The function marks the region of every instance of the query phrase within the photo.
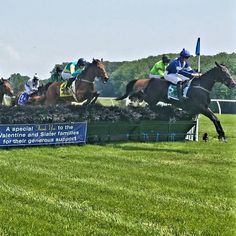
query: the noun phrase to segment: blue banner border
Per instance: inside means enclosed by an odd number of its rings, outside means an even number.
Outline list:
[[[85,126],[84,140],[82,141],[77,141],[73,142],[73,141],[63,143],[45,143],[25,144],[14,144],[2,145],[0,142],[0,148],[20,147],[24,147],[39,146],[53,146],[77,144],[86,144],[87,138],[87,121],[83,121],[85,122],[79,122],[61,123],[43,123],[25,124],[0,124],[0,127],[5,126],[25,126],[46,125],[69,125],[80,124],[84,124]]]

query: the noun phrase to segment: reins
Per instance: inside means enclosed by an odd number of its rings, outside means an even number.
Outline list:
[[[209,95],[211,91],[202,86],[201,85],[202,78],[201,77],[205,76],[206,78],[205,79],[209,78],[207,77],[207,73],[208,74],[214,70],[216,68],[214,68],[204,74],[200,77],[199,77],[197,82],[199,83],[196,85],[194,85],[194,81],[195,83],[196,79],[195,82],[193,78],[193,83],[192,88],[201,89],[203,91],[207,92]],[[214,78],[212,82],[215,82]]]

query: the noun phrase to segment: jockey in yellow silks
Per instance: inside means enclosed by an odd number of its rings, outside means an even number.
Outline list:
[[[61,77],[62,75],[62,79],[67,80],[68,80],[66,85],[65,90],[70,87],[73,82],[76,78],[84,69],[87,63],[83,58],[81,58],[76,62],[71,62],[67,64],[62,72]]]

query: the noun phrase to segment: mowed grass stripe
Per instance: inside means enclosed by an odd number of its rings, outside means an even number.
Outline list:
[[[125,176],[119,177],[108,175],[113,173],[108,173],[107,169],[101,173],[102,172],[98,172],[97,178],[101,180],[109,180],[110,184],[114,184],[119,185],[120,180],[123,178],[123,182],[130,182],[129,178],[134,186],[138,186],[138,183],[145,184],[146,188],[149,186],[153,187],[152,183],[160,182],[164,186],[161,186],[165,188],[165,184],[171,181],[174,186],[172,187],[176,188],[179,184],[181,189],[184,186],[189,188],[189,192],[193,191],[193,189],[199,188],[203,188],[197,184],[197,176],[202,174],[203,170],[199,171],[199,166],[193,166],[189,172],[191,173],[191,177],[188,172],[185,176],[189,178],[184,178],[183,173],[183,169],[186,169],[185,165],[181,166],[179,170],[178,167],[174,167],[174,173],[172,169],[172,174],[166,174],[159,171],[160,170],[165,170],[165,166],[160,165],[158,164],[159,169],[155,169],[152,171],[150,168],[145,171],[143,165],[137,169],[135,168],[131,174]],[[29,166],[25,165],[21,170],[19,166],[15,167],[10,167],[17,170],[17,172],[21,171],[27,175],[36,174],[52,177],[55,179],[58,175],[55,171],[45,170],[36,166]],[[211,177],[216,177],[219,173],[217,174],[214,168],[214,171],[208,169],[207,173],[204,169],[204,175],[206,176],[204,184],[208,184],[209,180],[208,174]],[[71,177],[65,174],[60,171],[59,178],[63,180],[71,180]],[[79,176],[84,174],[90,176],[90,172],[83,167],[83,171],[82,168],[79,172]],[[92,167],[94,163],[90,163],[89,167],[90,166],[92,170],[95,167]],[[181,179],[179,176],[179,172],[181,172],[183,177]],[[143,172],[140,172],[140,168],[143,168]],[[173,181],[173,175],[176,174],[176,176]],[[218,186],[220,190],[223,186]],[[95,165],[96,170],[99,166]],[[193,174],[195,170],[197,174]],[[76,181],[80,181],[77,177]],[[115,183],[111,182],[113,179]],[[169,166],[166,167],[170,170]],[[127,187],[132,188],[130,185]],[[7,169],[6,172],[10,172]],[[131,178],[135,176],[137,178]],[[166,185],[169,187],[170,189],[170,185]],[[218,194],[221,192],[219,191]]]
[[[29,211],[33,211],[37,212],[42,208],[42,204],[45,205],[45,203],[50,206],[53,206],[53,210],[55,211],[54,207],[55,208],[66,210],[66,211],[80,213],[86,217],[90,218],[94,218],[95,221],[100,220],[117,225],[128,228],[135,229],[138,225],[144,233],[149,231],[147,230],[153,229],[167,233],[170,231],[174,231],[169,227],[160,225],[148,222],[139,222],[139,219],[123,219],[119,214],[115,213],[108,212],[103,210],[96,210],[86,202],[79,204],[76,202],[70,202],[58,201],[52,198],[48,198],[44,196],[39,196],[33,197],[28,193],[22,189],[12,188],[5,186],[6,190],[11,192],[14,198],[21,197],[29,199],[30,197],[29,201],[35,201],[40,204],[36,205],[33,210],[27,205],[23,204],[18,201],[11,203],[11,207],[17,207],[18,209],[23,208]],[[47,211],[43,213],[47,216],[51,213]],[[48,223],[49,218],[44,219],[44,223]],[[18,214],[22,214],[21,210],[19,210]],[[31,212],[30,217],[35,213]],[[47,209],[51,209],[48,206]],[[76,217],[80,217],[77,214]]]
[[[177,168],[166,174],[159,171],[149,173],[151,169],[141,172],[135,168],[135,171],[128,175],[122,175],[120,172],[119,175],[114,175],[113,169],[112,171],[103,170],[101,174],[101,172],[97,173],[96,180],[99,184],[99,181],[105,181],[109,184],[113,184],[117,185],[122,184],[122,187],[125,183],[129,183],[129,188],[144,184],[146,189],[148,187],[152,188],[158,181],[161,186],[165,188],[165,184],[169,189],[171,184],[166,185],[169,181],[175,189],[178,185],[188,187],[190,193],[194,188],[195,190],[198,188],[203,189],[202,184],[204,181],[204,185],[209,185],[210,181],[209,182],[209,178],[216,178],[221,172],[217,174],[215,171],[210,170],[209,172],[204,170],[199,173],[195,166],[194,168],[197,174],[183,174],[182,170],[184,166],[179,169]],[[86,175],[90,176],[89,171],[83,169],[83,171],[79,171],[78,176],[79,177],[74,177],[61,172],[57,173],[55,171],[51,171],[45,170],[36,166],[27,166],[27,165],[21,168],[17,167],[6,168],[8,169],[2,168],[2,173],[9,173],[10,169],[11,171],[15,170],[16,173],[12,173],[14,175],[17,173],[22,175],[28,176],[33,175],[35,179],[42,178],[47,178],[47,182],[52,178],[58,181],[58,183],[61,181],[73,181],[77,182],[83,180],[79,176],[83,176]],[[200,175],[204,172],[205,178],[199,183],[196,177]],[[222,188],[225,184],[223,183],[222,185],[214,186],[213,187],[219,188],[218,194],[220,194]],[[165,171],[165,167],[159,165],[160,169]],[[182,176],[178,177],[180,172],[182,172]],[[189,172],[191,173],[193,172],[192,168]],[[226,180],[230,177],[226,176]],[[170,171],[169,165],[167,168]],[[222,180],[221,176],[218,177]],[[174,175],[176,175],[174,179],[173,178]],[[85,177],[84,179],[88,181]],[[98,167],[96,164],[96,168]]]
[[[128,219],[121,219],[123,218],[119,215],[120,214],[107,212],[103,210],[96,210],[86,202],[81,202],[83,203],[79,204],[76,202],[66,202],[59,200],[59,201],[55,199],[41,195],[34,196],[30,193],[27,192],[22,189],[17,189],[16,187],[10,188],[9,186],[5,186],[6,189],[9,193],[9,191],[13,194],[14,198],[21,197],[29,199],[29,201],[34,201],[44,205],[45,203],[48,205],[52,205],[54,210],[54,207],[60,209],[62,208],[69,212],[74,211],[81,213],[86,216],[91,218],[91,217],[96,219],[94,220],[104,220],[104,221],[118,225],[124,226],[130,228],[135,228],[137,225],[140,226],[140,223],[142,223],[142,228],[144,232],[147,232],[151,227],[151,229],[160,230],[166,233],[168,233],[168,231],[173,232],[173,229],[169,229],[169,227],[165,226],[160,226],[157,224],[153,222],[145,222],[136,223],[140,220],[136,219],[129,219],[129,221],[126,220]],[[20,208],[25,206],[26,205],[18,202],[20,201],[17,201],[15,205],[13,201],[13,204],[15,207]],[[176,201],[176,199],[173,200]]]

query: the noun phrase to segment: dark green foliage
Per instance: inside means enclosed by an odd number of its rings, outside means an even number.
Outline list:
[[[13,87],[14,93],[16,94],[24,90],[24,84],[31,78],[27,76],[23,76],[18,73],[14,74],[13,73],[10,77],[10,80]]]
[[[150,70],[155,63],[161,59],[161,55],[156,56],[150,56],[150,57],[132,61],[114,62],[105,62],[107,71],[110,79],[107,84],[103,84],[100,80],[96,81],[96,87],[102,96],[117,96],[123,94],[125,90],[127,83],[132,80],[137,79],[143,79],[147,78]],[[201,71],[203,74],[215,66],[215,61],[225,64],[230,71],[234,79],[236,79],[236,53],[226,54],[228,53],[220,53],[214,56],[201,56]],[[236,90],[230,90],[221,84],[216,84],[213,89],[211,95],[212,98],[230,99],[236,99]],[[11,78],[15,92],[22,91],[25,81],[30,78],[27,76],[21,76],[19,73],[11,75]],[[190,63],[193,69],[197,69],[197,57],[190,57]],[[62,69],[67,64],[65,63],[55,65],[52,71],[54,71],[56,66],[60,66]],[[172,59],[176,58],[179,54],[167,54]],[[46,84],[48,81],[47,79],[40,83]]]
[[[157,56],[150,56],[150,57],[130,62],[111,62],[107,63],[107,68],[110,73],[109,74],[112,83],[115,89],[115,96],[123,94],[125,90],[127,82],[128,82],[134,79],[145,79],[148,75],[151,68],[155,63],[161,59],[161,55]],[[220,53],[214,56],[201,56],[201,71],[203,74],[215,66],[215,61],[225,64],[230,71],[234,79],[236,79],[236,53],[229,54],[225,53]],[[222,84],[216,84],[213,89],[211,96],[213,98],[235,99],[236,95],[236,90],[230,90]],[[190,63],[193,69],[197,69],[197,57],[190,57]],[[168,54],[169,57],[173,59],[179,55],[177,54]]]

